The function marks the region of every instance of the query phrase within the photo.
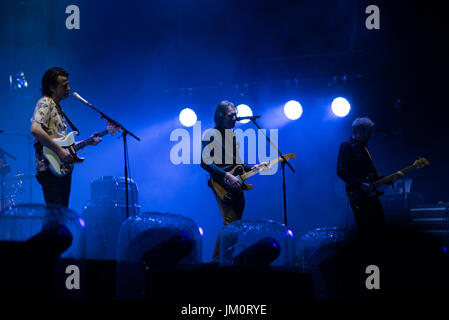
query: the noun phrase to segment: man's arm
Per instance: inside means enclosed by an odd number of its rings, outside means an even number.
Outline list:
[[[348,146],[348,145],[343,143],[340,147],[338,156],[337,167],[337,175],[349,185],[354,188],[359,188],[363,183],[363,181],[352,174],[350,167],[350,155],[351,151]]]
[[[46,133],[41,124],[37,122],[33,122],[30,130],[33,135],[42,145],[47,147],[51,149],[53,151],[59,156],[61,160],[66,161],[71,161],[74,159],[73,158],[69,151],[68,151],[61,147],[53,141],[53,139]]]
[[[94,132],[89,138],[75,142],[75,146],[79,145],[80,143],[84,143],[87,141],[87,143],[86,145],[94,145],[94,146],[100,143],[103,139],[98,134],[98,132]],[[88,142],[87,140],[91,139]]]

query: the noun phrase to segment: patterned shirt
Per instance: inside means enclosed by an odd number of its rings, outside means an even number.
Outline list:
[[[62,114],[59,110],[58,105],[49,97],[43,97],[39,99],[35,107],[33,116],[30,121],[33,123],[40,123],[43,129],[52,139],[64,137],[67,133],[67,125],[65,120]],[[35,137],[35,144],[34,144],[36,151],[35,153],[36,157],[36,171],[45,171],[48,167],[48,161],[44,157],[42,153],[42,145]]]

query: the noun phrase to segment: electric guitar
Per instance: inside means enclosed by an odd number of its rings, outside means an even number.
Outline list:
[[[371,184],[373,186],[373,190],[368,192],[361,190],[354,190],[348,193],[351,200],[356,202],[363,198],[367,198],[375,196],[383,195],[383,192],[379,192],[377,189],[379,186],[390,183],[397,177],[396,173],[387,176],[382,178],[376,181],[374,174],[366,178],[366,182]],[[407,167],[400,170],[404,174],[415,169],[420,169],[429,166],[429,162],[426,158],[422,157],[416,160],[415,160],[413,164]]]
[[[48,160],[49,164],[49,168],[53,174],[59,177],[62,177],[66,175],[72,170],[75,163],[82,163],[85,159],[77,155],[77,151],[78,151],[88,145],[93,145],[93,136],[78,143],[75,142],[75,138],[76,132],[71,132],[64,137],[53,139],[56,144],[64,148],[70,152],[73,158],[73,161],[69,162],[61,160],[58,155],[54,151],[44,145],[43,150],[43,156]],[[117,130],[117,128],[113,126],[108,126],[106,129],[94,135],[94,137],[102,137],[109,133],[109,134],[114,135]]]
[[[247,172],[244,171],[244,167],[241,165],[236,165],[225,168],[225,170],[239,179],[242,185],[242,189],[244,191],[253,189],[254,186],[251,184],[246,184],[244,181],[257,174],[270,169],[272,165],[278,162],[284,160],[280,157],[267,163],[261,164],[259,167]],[[211,178],[210,181],[210,187],[214,190],[221,200],[226,201],[232,201],[232,195],[234,192],[231,187],[229,183],[215,180]],[[287,160],[296,158],[296,154],[292,153],[282,155]]]

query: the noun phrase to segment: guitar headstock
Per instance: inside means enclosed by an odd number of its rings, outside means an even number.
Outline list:
[[[296,158],[296,154],[294,153],[288,153],[290,154],[285,154],[283,155],[284,157],[287,161],[291,159],[295,159]],[[283,161],[282,158],[281,161]]]
[[[422,157],[418,158],[420,159],[415,160],[413,165],[417,168],[423,168],[429,166],[429,162],[426,158]]]
[[[107,127],[107,129],[109,133],[109,134],[114,135],[117,131],[121,131],[121,129],[111,124],[110,123]]]

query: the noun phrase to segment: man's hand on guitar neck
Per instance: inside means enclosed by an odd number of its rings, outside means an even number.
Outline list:
[[[96,145],[102,141],[103,140],[102,138],[98,136],[98,132],[94,132],[96,133],[92,134],[90,138],[92,139],[91,145]]]
[[[233,175],[227,172],[224,178],[224,182],[229,184],[235,191],[240,191],[242,186],[240,180]]]
[[[251,167],[251,170],[258,169],[256,168],[263,167],[268,167],[268,162],[263,162],[259,164],[257,164]]]
[[[103,140],[102,137],[100,137],[98,132],[94,132],[90,137],[90,138],[92,142],[89,144],[94,145],[96,145],[100,143]],[[118,130],[119,132],[119,128],[116,128],[118,127],[112,125],[108,125],[107,128],[109,134],[114,135]]]
[[[404,173],[401,171],[397,171],[393,176],[392,183],[393,183],[399,179],[403,176],[404,176]]]

